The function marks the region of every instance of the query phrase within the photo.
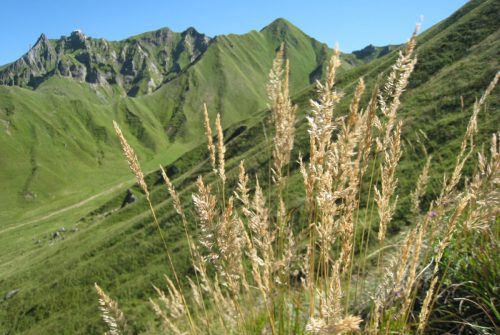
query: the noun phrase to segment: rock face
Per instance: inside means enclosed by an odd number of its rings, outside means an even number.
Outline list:
[[[33,47],[23,56],[18,60],[0,70],[0,85],[18,86],[35,88],[50,77],[55,75],[72,78],[78,81],[101,85],[115,85],[123,89],[128,95],[133,96],[150,93],[163,83],[193,63],[205,52],[211,39],[203,34],[198,33],[193,27],[181,33],[174,32],[167,28],[135,36],[122,41],[108,41],[104,39],[96,39],[86,36],[80,31],[74,31],[68,36],[64,36],[56,40],[49,40],[43,33]]]
[[[356,57],[357,58],[365,63],[367,63],[377,58],[383,57],[384,56],[394,50],[399,46],[395,45],[390,45],[378,47],[371,44],[360,50],[354,51],[352,52]]]

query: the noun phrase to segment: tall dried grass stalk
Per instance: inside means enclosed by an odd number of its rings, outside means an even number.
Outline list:
[[[269,76],[269,83],[267,87],[268,96],[270,101],[271,117],[274,124],[275,131],[273,151],[273,171],[275,182],[282,187],[283,181],[282,169],[289,163],[294,140],[295,126],[295,115],[297,107],[292,104],[289,93],[289,61],[284,59],[284,51],[285,45],[282,43],[274,61]]]
[[[487,173],[481,175],[476,173],[473,177],[473,183],[467,187],[465,193],[455,194],[457,186],[462,176],[463,168],[474,148],[474,137],[477,131],[477,118],[480,110],[486,99],[491,93],[498,82],[500,76],[500,72],[497,73],[483,94],[480,100],[474,103],[472,115],[470,119],[465,133],[451,178],[444,178],[443,186],[440,194],[432,206],[433,225],[442,220],[451,202],[455,203],[455,209],[451,216],[446,220],[446,224],[438,227],[442,237],[437,246],[437,250],[434,256],[434,266],[430,286],[427,292],[419,314],[418,333],[423,334],[426,328],[435,295],[435,291],[439,278],[438,274],[440,262],[457,229],[459,219],[468,205],[469,206],[468,215],[462,226],[466,229],[474,219],[468,221],[478,213],[474,200],[478,197],[477,191],[481,183],[490,189],[495,183],[495,179],[490,179]],[[491,148],[491,172],[497,173],[498,165],[495,169],[495,159],[498,160],[495,135],[493,137],[494,142]],[[484,225],[486,228],[490,219],[496,215],[488,211],[493,216],[487,215],[477,222],[481,223],[478,228]],[[480,153],[478,168],[479,171],[484,171],[485,166],[484,161],[484,156]],[[435,237],[431,234],[431,240]],[[467,146],[469,149],[467,153]]]
[[[382,140],[377,139],[377,147],[384,155],[384,161],[381,167],[381,178],[382,182],[381,191],[375,186],[376,201],[380,219],[378,237],[379,241],[384,242],[387,225],[391,220],[397,203],[397,198],[393,199],[394,192],[397,184],[397,180],[395,176],[395,169],[401,157],[400,139],[401,133],[401,122],[397,122],[397,111],[401,102],[400,98],[408,83],[409,78],[417,62],[417,58],[412,54],[415,48],[417,35],[419,27],[418,24],[404,51],[399,51],[399,56],[392,68],[384,86],[383,91],[379,93],[378,101],[382,114],[386,120],[383,124],[376,118],[375,123],[382,132]]]
[[[244,213],[249,211],[250,201],[249,195],[250,189],[249,191],[248,185],[249,179],[247,174],[246,173],[243,159],[240,163],[239,168],[239,173],[238,180],[237,189],[235,193],[236,198],[240,200],[243,206],[242,210],[243,210]]]
[[[216,259],[217,255],[212,251],[215,245],[216,223],[215,221],[216,217],[216,198],[211,191],[211,186],[205,186],[202,178],[200,175],[196,183],[198,190],[197,194],[193,194],[192,198],[200,223],[201,233],[201,237],[200,241],[202,246],[211,252],[209,258]]]
[[[492,135],[490,150],[490,155],[489,160],[484,152],[478,153],[478,167],[472,178],[471,182],[467,186],[470,196],[469,209],[467,217],[463,224],[465,231],[479,231],[488,232],[492,235],[491,228],[492,224],[500,213],[500,157],[498,140],[500,132]]]
[[[318,234],[321,258],[324,265],[330,261],[329,254],[335,238],[338,225],[334,219],[338,208],[335,204],[336,199],[341,199],[345,194],[345,189],[333,189],[333,180],[338,171],[336,170],[338,157],[332,147],[332,133],[335,128],[333,117],[333,111],[335,104],[339,101],[341,96],[334,89],[336,70],[340,63],[339,52],[336,48],[327,66],[326,79],[324,84],[317,82],[316,89],[319,96],[317,101],[311,99],[310,103],[312,108],[311,113],[307,118],[309,125],[310,149],[310,159],[307,165],[300,159],[300,170],[303,177],[306,193],[306,199],[309,211],[315,215],[317,220],[311,223],[310,232],[310,242],[308,246],[309,259],[306,266],[308,275],[306,284],[310,291],[310,296],[314,296],[314,279],[315,267],[313,262],[315,245],[315,239],[314,235]]]
[[[477,118],[479,113],[487,98],[495,88],[500,78],[500,70],[490,83],[480,99],[474,103],[472,115],[467,126],[466,132],[462,141],[460,150],[458,155],[457,155],[455,167],[450,179],[444,177],[442,190],[439,197],[436,201],[437,206],[436,207],[440,209],[450,202],[452,194],[461,178],[463,168],[470,155],[475,147],[474,142],[474,137],[477,132]],[[469,146],[469,150],[467,152],[467,146]]]
[[[167,175],[165,171],[161,165],[160,168],[162,177],[173,200],[173,206],[177,213],[181,218],[183,225],[186,238],[191,258],[194,263],[197,258],[198,254],[193,250],[193,240],[189,232],[189,225],[179,196],[173,184]],[[188,278],[193,296],[195,302],[197,306],[202,308],[204,313],[205,319],[206,324],[209,324],[208,318],[206,312],[206,307],[203,300],[201,299],[200,286],[200,280],[197,271],[195,274],[197,284],[194,284],[190,278]],[[156,311],[157,309],[153,302],[153,307]],[[168,321],[166,324],[169,325]]]
[[[180,288],[180,282],[170,253],[168,249],[167,244],[151,200],[149,191],[146,183],[145,182],[143,173],[141,169],[134,151],[125,138],[120,128],[117,123],[113,121],[114,128],[119,139],[125,156],[127,159],[130,168],[134,174],[140,186],[144,191],[146,200],[155,225],[160,236],[167,259],[175,278],[177,284]],[[189,325],[193,328],[193,321],[189,313],[189,310],[186,306],[186,309],[188,316]],[[182,295],[184,305],[187,306],[186,301]]]
[[[360,104],[361,98],[364,92],[366,86],[365,85],[363,78],[360,78],[353,97],[349,108],[349,111],[347,123],[349,128],[353,127],[356,123],[358,118]]]
[[[218,112],[216,119],[216,126],[217,136],[218,144],[217,142],[218,164],[218,174],[223,186],[224,186],[226,180],[225,169],[225,153],[226,149],[224,143],[224,139],[223,134],[221,117],[219,113]]]
[[[203,104],[204,118],[204,122],[205,134],[207,139],[207,143],[209,154],[211,164],[214,171],[216,170],[216,160],[215,147],[213,143],[213,139],[208,112],[208,109],[206,103]]]
[[[376,185],[375,188],[375,200],[377,204],[380,221],[379,222],[379,227],[378,238],[383,244],[388,224],[392,220],[397,204],[398,196],[393,197],[397,186],[396,169],[402,154],[400,142],[402,123],[399,122],[391,135],[390,135],[386,144],[387,148],[384,153],[384,161],[381,167],[381,192]]]
[[[131,170],[135,176],[139,185],[145,193],[147,197],[149,197],[149,193],[147,185],[144,179],[144,175],[140,166],[136,155],[134,151],[125,138],[120,128],[117,123],[113,120],[113,125],[116,133],[121,145],[123,152]]]
[[[417,60],[413,54],[416,43],[416,38],[419,28],[419,24],[415,30],[404,51],[400,51],[399,56],[390,73],[387,79],[382,92],[380,92],[378,102],[382,113],[385,119],[385,123],[380,123],[377,119],[376,124],[382,132],[382,140],[377,139],[377,149],[382,152],[384,161],[381,165],[381,191],[375,186],[375,196],[379,214],[379,227],[378,238],[381,243],[384,241],[388,223],[390,222],[394,213],[397,203],[397,197],[393,198],[397,183],[397,179],[395,175],[395,170],[401,156],[400,139],[402,123],[397,121],[397,111],[400,104],[400,98],[406,87]]]
[[[160,169],[162,177],[168,190],[171,197],[172,197],[174,208],[179,216],[182,218],[182,222],[186,230],[187,230],[187,225],[188,225],[187,221],[181,202],[180,198],[174,186],[161,165],[160,164]]]

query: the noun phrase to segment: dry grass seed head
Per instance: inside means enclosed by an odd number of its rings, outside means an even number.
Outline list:
[[[349,109],[348,122],[347,120],[348,127],[353,127],[357,120],[359,112],[359,106],[361,98],[362,95],[365,89],[365,84],[363,78],[360,78],[354,94],[354,96],[351,102]]]
[[[316,89],[319,97],[318,101],[310,100],[311,108],[311,114],[307,118],[309,125],[310,142],[311,146],[311,154],[310,163],[315,169],[319,169],[318,165],[322,163],[331,140],[332,133],[335,128],[333,121],[333,112],[335,104],[339,102],[342,95],[336,92],[334,88],[336,74],[336,70],[340,65],[340,52],[336,48],[327,66],[327,77],[323,85],[318,80],[316,83]]]
[[[113,300],[95,283],[94,286],[99,298],[99,308],[101,311],[101,315],[102,319],[107,326],[109,330],[104,334],[111,335],[116,335],[127,334],[128,331],[125,318],[117,303]]]
[[[130,168],[133,173],[136,177],[137,181],[147,197],[149,197],[149,193],[147,185],[144,179],[144,175],[140,166],[136,155],[134,151],[125,138],[120,128],[117,123],[113,120],[113,125],[116,133],[119,139],[124,154],[128,162]]]
[[[384,241],[387,227],[392,218],[396,208],[398,197],[392,198],[397,186],[396,169],[402,154],[401,149],[400,140],[402,123],[399,122],[389,140],[389,148],[384,154],[384,161],[381,166],[381,192],[375,185],[375,200],[378,207],[379,219],[380,217],[378,237],[379,241]]]
[[[196,183],[198,189],[197,193],[192,195],[192,199],[195,207],[196,212],[200,221],[201,233],[200,243],[211,252],[215,243],[214,238],[215,222],[215,218],[217,214],[216,209],[216,197],[211,192],[211,188],[208,184],[206,187],[200,175]],[[216,254],[211,256],[216,257]]]
[[[173,200],[174,208],[176,210],[177,214],[179,214],[183,220],[183,224],[184,223],[186,222],[186,218],[183,209],[179,196],[174,186],[170,180],[162,166],[160,166],[160,170],[162,175],[162,177]]]
[[[218,173],[221,180],[224,185],[226,180],[225,169],[225,153],[226,149],[224,143],[223,133],[220,114],[218,112],[216,119],[216,126],[218,142],[217,148],[218,154]]]
[[[473,112],[468,124],[466,132],[462,141],[461,148],[456,160],[454,171],[450,179],[445,178],[440,196],[436,202],[438,209],[440,209],[445,204],[450,201],[450,197],[459,181],[462,175],[463,168],[474,147],[474,137],[477,132],[477,118],[480,111],[487,98],[495,88],[500,78],[500,70],[492,80],[483,94],[480,100],[475,102],[473,108]],[[470,147],[468,152],[466,152],[468,142]]]
[[[498,150],[498,141],[497,134],[493,134],[491,142],[489,160],[483,152],[478,154],[478,169],[474,174],[471,182],[467,187],[470,197],[469,208],[467,217],[463,224],[465,231],[476,231],[487,232],[491,231],[491,227],[500,212],[500,154]]]
[[[356,316],[349,315],[336,322],[329,323],[323,319],[319,318],[311,318],[306,326],[306,332],[317,335],[331,335],[342,334],[348,332],[354,332],[360,330],[360,326],[362,319]]]
[[[205,134],[207,139],[207,143],[209,154],[211,164],[213,169],[216,170],[216,166],[215,147],[213,141],[212,131],[210,125],[210,121],[207,106],[204,102],[203,106],[204,116],[204,122]]]
[[[243,205],[243,209],[244,211],[248,211],[250,204],[249,192],[248,183],[249,179],[247,174],[246,173],[244,165],[244,160],[240,161],[237,188],[235,192],[234,193],[237,199],[240,200]]]
[[[289,163],[291,152],[293,148],[294,135],[295,131],[295,114],[297,107],[292,104],[289,93],[289,64],[288,60],[284,60],[284,45],[282,44],[273,62],[273,66],[270,72],[269,79],[269,83],[267,87],[268,94],[270,101],[270,105],[272,120],[274,124],[275,131],[273,151],[273,177],[275,182],[282,187],[283,185],[282,168]]]

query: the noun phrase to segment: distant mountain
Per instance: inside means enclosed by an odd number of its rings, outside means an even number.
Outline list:
[[[30,50],[17,61],[0,67],[0,85],[18,86],[35,89],[52,77],[72,78],[79,82],[111,87],[129,96],[135,96],[152,93],[163,84],[173,79],[201,58],[212,42],[235,38],[235,35],[219,36],[212,38],[198,32],[192,27],[181,33],[174,32],[167,28],[163,28],[156,31],[144,33],[121,41],[110,41],[90,37],[78,30],[74,31],[68,36],[64,36],[59,39],[49,39],[43,33]],[[260,31],[266,38],[278,41],[288,40],[291,45],[300,45],[305,36],[300,30],[284,19],[278,19]],[[326,53],[320,50],[327,47],[307,36],[306,42],[318,47],[316,72],[310,73],[312,79],[321,74],[321,65]]]
[[[103,85],[115,85],[119,87],[130,96],[151,92],[164,82],[190,65],[206,50],[211,38],[197,32],[193,27],[181,33],[174,32],[167,28],[139,35],[117,42],[91,38],[85,35],[80,31],[74,31],[68,36],[64,36],[57,40],[49,40],[43,33],[31,49],[20,59],[0,70],[0,84],[36,88],[51,76],[56,75],[75,79],[82,82]]]

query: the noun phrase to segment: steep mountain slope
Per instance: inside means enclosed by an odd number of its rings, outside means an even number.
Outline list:
[[[178,34],[166,29],[140,35],[118,42],[110,42],[89,38],[78,32],[54,41],[43,36],[27,54],[0,72],[6,83],[23,86],[0,86],[0,176],[5,182],[9,191],[0,194],[0,218],[5,222],[14,223],[40,211],[39,206],[44,204],[44,211],[54,210],[103,190],[110,185],[124,180],[126,173],[115,167],[121,163],[120,150],[111,126],[113,118],[118,121],[132,140],[147,169],[166,158],[173,159],[199,143],[203,136],[200,114],[203,102],[207,102],[211,113],[221,112],[225,127],[248,117],[255,112],[266,107],[266,89],[260,83],[265,82],[275,51],[284,40],[287,44],[287,53],[292,66],[291,83],[293,92],[298,92],[319,76],[330,51],[327,46],[312,39],[288,22],[280,18],[259,32],[253,31],[244,35],[219,36],[210,40],[193,29]],[[123,95],[125,91],[130,95],[153,91],[150,82],[154,82],[154,92],[133,97]],[[73,62],[66,67],[66,60]]]
[[[0,293],[21,289],[15,296],[1,303],[0,324],[8,333],[36,334],[45,333],[85,334],[102,332],[95,295],[92,291],[92,284],[97,281],[118,302],[137,331],[154,333],[153,315],[146,303],[147,298],[155,294],[150,285],[162,283],[162,273],[169,273],[159,239],[151,222],[146,203],[138,189],[134,188],[138,201],[120,210],[123,194],[94,203],[95,210],[82,216],[69,215],[44,226],[29,226],[20,231],[13,230],[0,236],[0,243],[7,252],[0,257]],[[471,1],[453,16],[422,34],[418,41],[419,64],[415,71],[416,78],[403,99],[402,117],[405,121],[404,132],[405,153],[398,171],[402,194],[412,187],[421,166],[423,153],[416,143],[416,133],[420,128],[427,133],[429,150],[434,156],[431,196],[441,179],[441,173],[450,170],[471,110],[461,108],[461,95],[465,106],[469,106],[480,95],[499,68],[499,21],[492,13],[498,13],[498,1]],[[131,108],[149,110],[156,105],[169,112],[167,116],[154,112],[144,118],[149,127],[158,127],[167,133],[163,140],[166,148],[169,135],[177,143],[188,143],[191,136],[203,137],[201,133],[191,130],[201,124],[197,104],[205,100],[223,112],[228,161],[226,165],[229,183],[236,177],[239,160],[245,159],[249,174],[261,173],[266,181],[269,151],[267,113],[264,108],[266,74],[278,42],[268,42],[266,35],[277,34],[272,25],[260,33],[252,32],[244,36],[228,36],[215,39],[198,62],[150,96],[115,102]],[[156,208],[180,278],[192,273],[181,224],[172,210],[171,201],[156,171],[147,176]],[[210,174],[208,157],[204,144],[196,146],[193,141],[191,149],[174,162],[164,161],[186,204],[190,203],[194,179],[200,174]],[[397,56],[392,52],[365,65],[340,73],[339,86],[347,95],[336,111],[344,114],[358,76],[363,75],[369,87],[373,87],[380,72],[386,72]],[[308,99],[314,96],[314,89],[303,89],[294,82],[295,101],[300,105],[295,148],[307,154],[307,125],[304,116],[308,108]],[[309,57],[304,50],[297,50],[298,56],[290,46],[287,52],[292,68],[305,64],[306,71],[292,74],[292,79],[306,84],[321,66],[316,66],[319,53],[313,51]],[[479,118],[480,142],[498,129],[500,100],[497,87]],[[126,122],[127,116],[116,107],[116,117],[127,130],[126,136],[142,156],[163,145],[153,135],[146,141],[143,133]],[[294,190],[301,187],[301,178],[295,173],[297,165],[292,165],[290,194],[300,214],[303,199],[294,198]],[[48,234],[63,225],[75,227],[79,230],[61,233],[65,239],[55,238]],[[408,223],[403,199],[398,214],[397,225]],[[228,65],[216,75],[217,81],[210,81],[211,69],[218,68],[218,64]],[[260,100],[256,104],[237,94],[240,89]],[[475,40],[464,39],[460,32],[466,28],[475,36]],[[237,52],[239,43],[253,46],[248,52]],[[127,173],[126,162],[116,162],[117,169]],[[176,110],[178,93],[182,93],[182,108]],[[260,81],[246,75],[248,69],[252,69]],[[178,120],[176,128],[169,128],[168,120]],[[258,61],[253,57],[267,57],[269,64]],[[192,93],[195,88],[199,94],[207,92],[203,99]],[[438,58],[451,52],[456,58]],[[259,51],[266,43],[270,44],[266,52]],[[23,254],[18,252],[19,245],[23,245]],[[116,144],[110,132],[109,141]],[[400,226],[393,226],[395,232]]]

